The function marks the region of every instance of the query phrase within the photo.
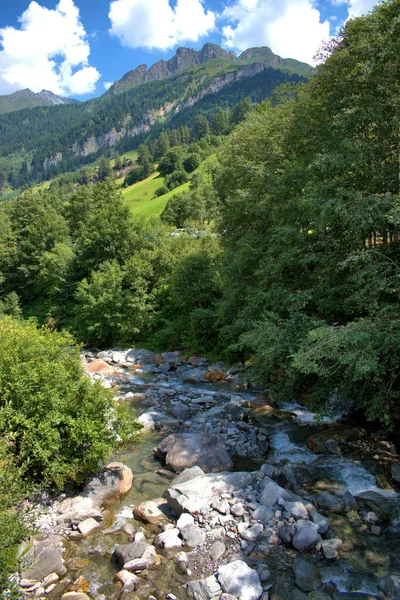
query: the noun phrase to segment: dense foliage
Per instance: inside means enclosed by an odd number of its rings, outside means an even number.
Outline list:
[[[79,484],[91,473],[97,470],[99,462],[108,458],[118,439],[133,439],[135,428],[115,405],[112,393],[101,386],[100,382],[93,384],[83,373],[79,351],[69,335],[58,333],[47,328],[39,329],[33,324],[3,316],[0,322],[0,593],[9,587],[7,576],[17,568],[16,549],[26,532],[15,506],[35,485],[42,484],[61,490],[67,482]]]

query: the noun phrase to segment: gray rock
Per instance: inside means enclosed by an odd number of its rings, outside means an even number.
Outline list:
[[[190,468],[186,468],[182,473],[175,477],[171,485],[173,486],[185,483],[194,479],[198,477],[201,477],[205,475],[205,473],[199,466],[195,466]]]
[[[276,479],[281,475],[282,471],[271,465],[267,463],[264,463],[260,468],[261,471],[266,475],[273,479]]]
[[[297,489],[307,487],[313,483],[313,479],[309,469],[307,465],[299,464],[288,463],[283,467],[283,471],[288,481],[293,489]]]
[[[245,509],[242,503],[238,502],[233,505],[232,505],[230,510],[233,515],[238,517],[243,516],[244,512],[245,514]]]
[[[195,525],[187,525],[181,530],[181,534],[186,546],[193,548],[204,543],[206,536],[205,532],[199,527]]]
[[[290,500],[290,494],[285,489],[281,487],[273,480],[266,475],[263,482],[263,490],[260,497],[260,504],[271,507],[277,504],[279,498],[283,498],[285,500]]]
[[[346,512],[357,509],[357,502],[353,495],[348,491],[346,491],[342,498]]]
[[[75,496],[77,497],[67,499],[58,504],[56,510],[58,514],[55,520],[59,523],[70,523],[76,525],[89,518],[94,518],[101,521],[103,517],[101,511],[96,507],[94,505],[93,499],[81,496]]]
[[[145,430],[149,430],[174,427],[178,425],[178,420],[171,417],[166,414],[159,411],[152,409],[146,410],[146,412],[139,416],[137,420],[142,426]]]
[[[212,561],[218,561],[224,554],[226,550],[226,546],[224,542],[221,540],[215,540],[211,545],[209,549],[209,555]]]
[[[182,513],[178,520],[176,525],[179,530],[180,530],[189,525],[194,525],[194,520],[193,516],[188,513]]]
[[[264,524],[270,521],[274,518],[274,511],[266,506],[260,506],[252,513],[252,517],[259,522]]]
[[[378,589],[379,595],[382,600],[397,600],[400,596],[400,575],[392,575],[383,578],[379,581],[378,585]]]
[[[344,508],[344,504],[343,499],[328,493],[324,492],[318,494],[316,500],[319,507],[324,510],[339,513],[343,512]]]
[[[191,433],[185,433],[181,434],[172,434],[161,441],[157,448],[156,453],[157,457],[165,459],[165,463],[167,468],[179,473],[185,469],[197,465],[205,472],[214,472],[227,471],[232,469],[233,465],[232,461],[221,438],[215,435],[207,435]]]
[[[309,521],[299,520],[296,523],[296,532],[293,539],[293,544],[294,548],[301,552],[309,550],[317,545],[321,539],[318,530],[318,526],[314,523]]]
[[[296,528],[292,525],[283,525],[279,530],[279,536],[285,546],[290,547],[292,546],[294,536],[295,536],[296,532]]]
[[[234,596],[240,600],[257,600],[262,596],[263,592],[260,582],[259,576],[256,571],[252,569],[243,561],[237,560],[226,565],[221,566],[218,571],[218,579],[223,591]]]
[[[85,537],[100,527],[99,523],[94,519],[93,518],[89,518],[79,523],[78,528],[81,534]]]
[[[127,354],[125,358],[126,362],[137,363],[141,365],[152,364],[156,363],[155,362],[155,353],[149,350],[145,349],[131,349]]]
[[[303,503],[298,501],[296,502],[284,501],[283,504],[285,510],[293,516],[300,518],[306,518],[308,517],[308,513]]]
[[[143,558],[148,564],[149,567],[156,562],[156,553],[154,547],[144,542],[133,542],[129,544],[118,545],[115,549],[113,555],[119,566],[125,569],[130,570],[126,565],[135,560]],[[146,566],[141,568],[147,568]]]
[[[170,410],[171,414],[178,419],[182,421],[185,421],[189,419],[191,415],[191,411],[189,407],[184,404],[174,405]]]
[[[330,559],[335,559],[339,557],[339,551],[343,543],[341,539],[337,538],[333,538],[326,540],[322,541],[322,548],[325,558]]]
[[[335,439],[327,439],[325,443],[326,451],[327,449],[328,453],[333,454],[335,455],[340,454],[340,449],[338,441]]]
[[[146,523],[156,524],[167,520],[166,513],[168,509],[168,506],[165,500],[161,498],[152,500],[143,502],[133,508],[133,513],[136,519],[143,521]]]
[[[216,595],[219,595],[221,592],[221,588],[217,580],[215,575],[210,576],[204,579],[188,582],[185,586],[188,596],[194,600],[209,600]]]
[[[318,569],[312,564],[304,559],[298,557],[294,562],[293,569],[297,586],[304,592],[310,592],[316,589],[321,586],[321,578]]]
[[[186,371],[182,374],[180,378],[183,383],[199,383],[203,381],[205,381],[204,376],[206,372],[204,369],[191,369],[187,371]]]
[[[264,529],[263,525],[259,523],[252,525],[250,528],[247,523],[239,523],[238,530],[242,538],[249,542],[255,542]]]
[[[398,462],[394,462],[396,463],[392,463],[391,468],[391,475],[394,481],[395,481],[400,484],[400,463]]]
[[[66,570],[63,563],[60,553],[54,542],[49,539],[38,543],[24,556],[24,561],[28,566],[22,570],[21,579],[40,581],[52,573],[56,573],[59,575],[64,574]]]
[[[219,473],[210,473],[188,479],[194,472],[193,468],[185,471],[172,482],[171,486],[166,493],[167,502],[172,510],[179,515],[184,512],[188,512],[192,514],[197,514],[204,508],[208,509],[213,502],[223,493],[230,493],[245,487],[253,480],[253,475],[247,472]],[[182,477],[183,481],[179,478]]]
[[[155,540],[155,544],[162,546],[164,549],[169,550],[174,548],[178,548],[182,546],[182,541],[179,537],[179,529],[175,528],[173,529],[167,530],[157,536]]]
[[[133,475],[131,469],[125,465],[119,462],[112,462],[104,467],[100,473],[90,479],[86,484],[84,490],[85,495],[92,499],[95,506],[100,506],[115,496],[122,495],[128,492],[132,488]]]
[[[318,526],[318,531],[320,534],[324,534],[328,531],[330,524],[330,520],[325,517],[319,514],[316,510],[312,510],[309,516],[310,520]]]

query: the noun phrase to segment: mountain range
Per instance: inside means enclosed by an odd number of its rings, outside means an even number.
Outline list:
[[[111,151],[123,152],[136,147],[143,141],[159,134],[161,130],[169,130],[185,125],[192,127],[198,113],[208,116],[215,112],[229,109],[247,97],[253,102],[258,103],[269,97],[277,86],[285,83],[294,84],[307,80],[313,71],[311,66],[293,59],[282,59],[266,47],[248,49],[238,57],[213,44],[206,43],[200,51],[181,47],[169,61],[159,61],[148,69],[144,64],[127,73],[100,97],[84,102],[79,102],[61,97],[44,90],[37,95],[27,89],[0,98],[0,162],[0,182],[7,182],[12,189],[49,178],[60,173],[75,170]]]
[[[48,106],[66,104],[76,103],[79,101],[59,96],[48,90],[43,90],[37,94],[28,89],[23,89],[15,92],[9,95],[0,95],[0,114],[16,111],[28,108],[34,108],[40,106]]]

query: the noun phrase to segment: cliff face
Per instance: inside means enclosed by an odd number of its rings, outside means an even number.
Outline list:
[[[166,61],[162,60],[158,61],[148,69],[146,65],[142,64],[135,69],[127,73],[108,90],[107,94],[114,94],[122,92],[126,90],[127,86],[138,85],[152,81],[161,80],[191,68],[195,66],[203,64],[214,59],[219,59],[223,62],[230,62],[236,60],[235,54],[227,52],[215,44],[208,43],[199,51],[189,48],[182,47],[177,49],[176,53],[170,60]]]
[[[121,79],[113,84],[106,94],[111,95],[121,93],[133,86],[137,86],[148,82],[161,80],[210,61],[217,60],[223,65],[233,64],[238,65],[261,64],[265,67],[277,68],[290,73],[296,73],[300,75],[308,76],[312,70],[310,65],[291,59],[284,59],[273,53],[269,47],[250,48],[237,57],[233,52],[228,52],[214,44],[206,43],[200,51],[182,47],[178,48],[175,55],[167,61],[161,60],[152,65],[149,69],[143,64],[125,74]]]

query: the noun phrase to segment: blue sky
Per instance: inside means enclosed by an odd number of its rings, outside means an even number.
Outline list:
[[[109,85],[128,71],[143,63],[149,66],[160,59],[168,60],[179,45],[199,49],[208,40],[238,54],[248,47],[267,45],[277,54],[312,63],[314,55],[323,40],[334,34],[347,18],[367,13],[374,5],[374,0],[97,0],[11,0],[0,0],[0,94],[8,94],[19,89],[29,88],[36,92],[44,88],[59,94],[83,100],[102,94]]]

